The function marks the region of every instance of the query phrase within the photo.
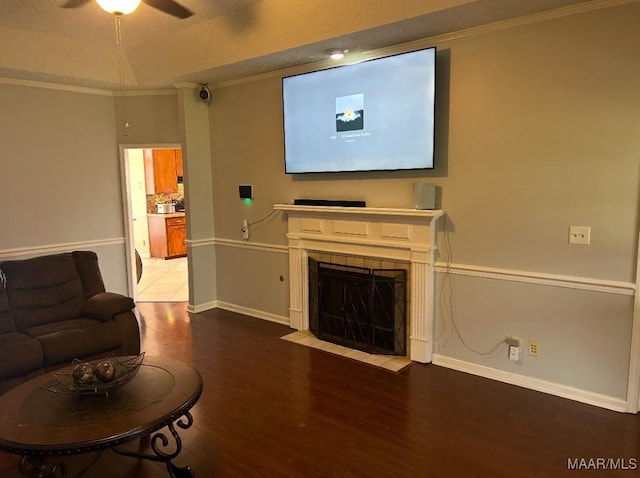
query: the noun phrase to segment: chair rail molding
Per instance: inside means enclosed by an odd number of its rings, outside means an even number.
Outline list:
[[[20,258],[33,257],[41,255],[70,252],[77,250],[91,249],[100,247],[121,246],[125,244],[125,237],[115,237],[111,238],[63,243],[22,247],[18,248],[4,249],[0,250],[0,260],[6,260]]]

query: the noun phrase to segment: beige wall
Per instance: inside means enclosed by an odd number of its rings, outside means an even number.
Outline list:
[[[288,316],[288,275],[284,218],[280,214],[252,228],[250,246],[241,241],[241,219],[259,220],[271,212],[273,204],[299,197],[365,199],[371,207],[411,207],[411,184],[417,180],[435,182],[442,190],[441,206],[448,214],[446,231],[439,231],[440,264],[449,261],[485,270],[518,271],[525,280],[540,273],[594,282],[616,281],[628,292],[614,293],[483,277],[438,274],[436,350],[441,358],[512,373],[619,399],[624,398],[629,357],[633,283],[635,277],[640,137],[637,133],[640,103],[637,87],[640,82],[640,4],[633,4],[490,32],[439,44],[437,169],[419,173],[364,173],[337,175],[287,176],[283,171],[281,80],[275,77],[214,89],[210,113],[212,198],[198,189],[189,193],[201,210],[213,209],[214,228],[209,220],[196,239],[203,241],[199,262],[216,265],[196,281],[202,295],[274,318]],[[126,292],[126,279],[118,145],[180,144],[185,137],[177,94],[127,97],[129,130],[123,135],[121,101],[104,95],[0,84],[0,137],[4,147],[0,165],[2,213],[0,258],[75,245],[96,244],[108,288],[117,292]],[[540,341],[541,357],[510,363],[502,351],[495,357],[480,356],[465,347],[453,329],[453,319],[468,345],[482,352],[511,334]],[[571,224],[592,226],[591,246],[568,246],[567,229]],[[255,200],[249,206],[238,198],[237,185],[253,184]]]
[[[446,237],[441,227],[439,245],[450,244],[450,252],[440,254],[439,261],[522,272],[526,275],[549,274],[598,281],[617,281],[628,285],[626,295],[477,277],[438,275],[438,283],[453,287],[456,295],[437,295],[437,351],[442,357],[531,377],[624,400],[629,357],[632,314],[632,284],[635,280],[640,137],[637,133],[640,103],[637,87],[640,82],[640,4],[631,4],[462,38],[439,44],[437,169],[421,173],[363,173],[303,177],[284,175],[280,77],[274,77],[215,89],[211,115],[212,149],[216,238],[241,240],[241,219],[258,220],[270,212],[273,204],[299,197],[365,199],[370,207],[411,207],[411,186],[416,179],[433,182],[442,188],[441,206],[448,214]],[[250,252],[251,260],[225,260],[239,254],[218,246],[218,299],[288,317],[287,292],[272,269],[281,265],[272,252]],[[453,331],[451,309],[463,338],[480,351],[489,350],[509,334],[540,341],[541,357],[526,357],[519,365],[508,361],[504,349],[495,357],[484,357],[468,350]],[[277,217],[252,232],[252,243],[286,245],[284,219]],[[567,242],[569,224],[592,226],[591,246],[570,246]],[[237,185],[253,183],[255,200],[250,206],[238,199]]]
[[[3,259],[19,258],[64,249],[91,248],[99,253],[101,267],[107,287],[113,292],[126,292],[126,285],[119,161],[114,120],[113,98],[109,96],[57,90],[46,88],[0,84],[0,141],[3,147],[0,169],[2,184],[0,191],[1,214],[0,255]]]
[[[126,145],[172,144],[181,143],[180,126],[178,111],[178,100],[176,92],[163,92],[156,94],[133,96],[129,95],[124,98],[120,96],[115,97],[114,104],[117,119],[116,124],[116,131],[118,135],[118,143]],[[130,128],[124,128],[125,118],[124,109]]]
[[[6,205],[1,211],[0,260],[19,258],[81,248],[98,251],[106,286],[113,292],[128,293],[127,282],[120,163],[118,144],[147,144],[178,143],[180,138],[176,94],[127,97],[128,116],[131,126],[126,137],[122,135],[120,101],[107,93],[101,94],[95,90],[61,89],[49,84],[37,84],[26,86],[0,83],[0,138],[4,152],[0,161],[0,176],[3,180],[0,196],[1,204]]]
[[[194,93],[198,85],[182,84],[178,90],[178,101],[183,149],[183,163],[185,183],[185,202],[187,214],[187,224],[189,284],[189,300],[192,310],[202,310],[214,307],[217,297],[216,264],[214,217],[212,175],[209,116],[208,104],[201,102]]]
[[[636,134],[640,103],[636,85],[640,76],[640,57],[638,53],[640,6],[633,4],[477,36],[443,45],[451,54],[448,175],[439,182],[443,188],[443,207],[450,216],[456,232],[451,235],[455,261],[625,281],[633,280],[637,228],[640,137]],[[592,226],[592,244],[588,247],[568,246],[567,241],[568,225]]]
[[[119,190],[119,173],[112,101],[111,97],[8,85],[0,85],[0,140],[3,146],[3,154],[0,160],[3,182],[0,192],[3,208],[2,232],[0,239],[3,248],[13,248],[53,243],[99,239],[122,236],[121,205]]]

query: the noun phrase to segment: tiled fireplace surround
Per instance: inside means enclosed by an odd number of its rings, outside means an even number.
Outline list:
[[[408,356],[414,361],[426,363],[431,361],[433,351],[434,319],[434,299],[435,226],[437,219],[445,213],[439,210],[423,210],[388,208],[331,207],[278,204],[273,207],[288,214],[288,234],[290,289],[290,301],[289,314],[291,327],[301,331],[309,330],[308,299],[308,256],[327,258],[339,262],[344,259],[347,264],[369,267],[388,267],[390,262],[406,264],[408,271],[409,300],[408,309]]]

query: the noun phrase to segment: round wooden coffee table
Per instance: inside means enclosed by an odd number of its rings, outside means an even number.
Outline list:
[[[91,452],[108,448],[120,454],[165,463],[170,476],[174,478],[193,477],[190,467],[179,468],[171,462],[181,452],[182,442],[175,428],[188,429],[194,421],[189,411],[200,397],[203,387],[202,377],[196,369],[180,361],[155,357],[146,357],[135,378],[129,383],[107,395],[80,395],[56,393],[40,387],[56,379],[51,372],[25,382],[0,397],[0,449],[22,456],[21,472],[38,476],[65,477],[64,465],[56,464],[51,457]],[[119,448],[125,443],[149,436],[152,453],[143,453]]]

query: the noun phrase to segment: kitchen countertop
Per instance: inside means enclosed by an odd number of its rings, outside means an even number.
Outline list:
[[[147,213],[147,217],[148,216],[158,217],[159,216],[167,218],[184,217],[185,217],[185,213],[186,212],[182,211],[181,212],[169,213]]]

